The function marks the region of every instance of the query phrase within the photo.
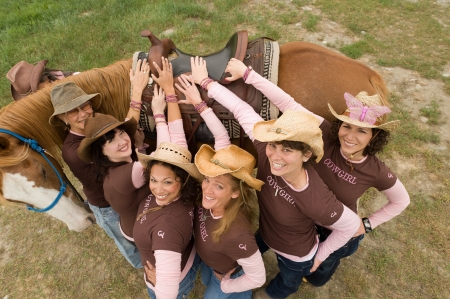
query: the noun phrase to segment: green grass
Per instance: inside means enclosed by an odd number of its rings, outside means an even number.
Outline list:
[[[439,122],[439,117],[440,119],[442,113],[439,110],[439,105],[435,99],[434,101],[432,101],[430,105],[420,109],[421,115],[426,117],[427,119],[428,117],[428,123],[434,125],[438,124]]]

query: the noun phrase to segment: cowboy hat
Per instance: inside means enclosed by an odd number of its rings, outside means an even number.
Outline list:
[[[186,171],[190,176],[194,177],[197,181],[201,182],[203,178],[202,174],[198,170],[194,163],[191,163],[192,156],[189,150],[186,148],[176,144],[167,142],[162,142],[157,148],[151,155],[147,155],[138,153],[138,158],[140,162],[145,168],[149,162],[155,160],[167,163],[178,167]]]
[[[316,162],[320,161],[323,155],[323,147],[322,132],[319,127],[320,123],[318,119],[313,114],[301,111],[288,110],[284,112],[282,116],[275,120],[262,121],[255,124],[253,130],[253,134],[256,140],[263,142],[295,141],[304,143],[310,146],[312,153],[317,156]]]
[[[110,131],[121,125],[124,127],[125,132],[129,135],[131,139],[133,138],[137,128],[137,121],[133,117],[123,122],[118,121],[115,117],[106,114],[96,113],[94,116],[90,116],[86,119],[84,131],[85,133],[85,138],[81,142],[79,146],[77,151],[79,158],[87,162],[93,162],[91,148],[91,144],[99,138]]]
[[[48,60],[43,60],[38,62],[35,66],[25,61],[20,61],[9,70],[6,76],[11,84],[11,95],[15,101],[19,100],[23,98],[32,92],[37,92],[41,78]]]
[[[73,109],[79,106],[89,100],[92,102],[92,109],[95,111],[100,107],[101,103],[101,96],[99,93],[91,94],[87,94],[79,87],[75,83],[71,82],[65,82],[55,86],[51,91],[51,100],[54,108],[54,112],[49,119],[49,124],[55,126],[64,124],[59,119],[57,115],[64,113]]]
[[[355,97],[348,93],[343,94],[348,107],[343,114],[339,114],[328,104],[331,113],[338,119],[344,122],[361,127],[370,128],[377,128],[386,131],[391,132],[399,126],[400,122],[399,120],[385,122],[383,115],[392,111],[388,107],[384,106],[378,94],[370,96],[366,91],[362,91]]]
[[[251,175],[255,166],[256,162],[255,158],[248,152],[234,145],[230,145],[216,151],[208,145],[204,144],[199,149],[195,157],[195,164],[201,174],[210,177],[214,177],[225,174],[229,174],[243,181],[253,188],[259,191],[264,183]]]

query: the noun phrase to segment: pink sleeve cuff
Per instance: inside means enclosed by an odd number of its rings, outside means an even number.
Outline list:
[[[222,123],[218,118],[211,108],[206,108],[208,109],[203,110],[201,114],[200,114],[204,120],[209,129],[212,133],[214,137],[215,141],[215,145],[214,146],[215,150],[220,150],[218,149],[224,148],[231,144],[230,139],[228,133],[226,129]]]
[[[185,132],[184,131],[182,119],[177,119],[168,123],[170,139],[170,142],[179,145],[183,147],[188,148],[186,140]]]
[[[167,124],[163,124],[159,125],[157,123],[156,127],[157,135],[157,147],[163,142],[171,142],[170,137],[170,136]]]
[[[134,163],[132,169],[132,182],[134,187],[138,189],[139,188],[143,186],[145,182],[144,171],[144,169],[142,165],[139,161],[135,162],[132,163]]]

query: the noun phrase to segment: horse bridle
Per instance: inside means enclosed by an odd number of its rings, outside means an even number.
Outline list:
[[[60,182],[60,187],[59,192],[57,196],[53,202],[47,207],[42,209],[37,209],[28,205],[27,204],[27,209],[31,211],[38,212],[46,212],[52,209],[59,201],[62,196],[66,190],[67,185],[63,180],[61,176],[55,167],[51,162],[45,155],[45,150],[40,146],[36,140],[32,139],[28,139],[11,131],[0,128],[0,132],[8,134],[12,136],[29,145],[31,149],[35,151],[41,155],[45,159],[55,172]]]

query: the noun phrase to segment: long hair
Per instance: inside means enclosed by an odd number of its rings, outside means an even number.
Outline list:
[[[161,161],[155,160],[151,160],[144,169],[144,174],[147,184],[150,180],[150,176],[151,170],[154,165],[161,165],[168,168],[174,172],[177,180],[178,178],[181,185],[180,192],[181,196],[180,200],[186,205],[193,205],[201,196],[202,192],[200,184],[196,179],[191,176],[183,169],[174,165]]]
[[[92,156],[94,163],[95,168],[98,174],[97,181],[102,182],[106,176],[110,168],[119,166],[127,164],[129,162],[113,162],[108,159],[108,157],[103,154],[103,147],[107,141],[111,141],[115,136],[116,132],[125,128],[121,125],[110,131],[106,133],[96,140],[91,144],[91,150]],[[133,142],[131,142],[132,153],[131,154],[132,161],[138,161],[136,151]],[[130,135],[130,140],[133,140],[131,136]]]
[[[229,177],[233,193],[234,192],[239,190],[239,195],[237,199],[232,198],[225,208],[224,214],[221,218],[212,234],[212,238],[213,242],[219,242],[222,235],[224,235],[232,225],[240,225],[246,227],[250,226],[250,228],[254,230],[254,221],[256,217],[256,206],[257,198],[255,190],[248,185],[243,180],[242,182],[237,178],[229,174],[225,174],[225,176]],[[241,221],[237,222],[239,220],[238,215],[241,214],[246,221],[246,222]]]
[[[373,137],[363,151],[363,156],[368,156],[366,155],[374,156],[378,153],[382,151],[388,143],[390,136],[390,132],[375,128],[372,128],[372,133],[375,138]],[[332,143],[339,146],[341,145],[339,139],[338,133],[340,128],[344,121],[339,120],[335,120],[331,125],[330,134],[330,138]]]

